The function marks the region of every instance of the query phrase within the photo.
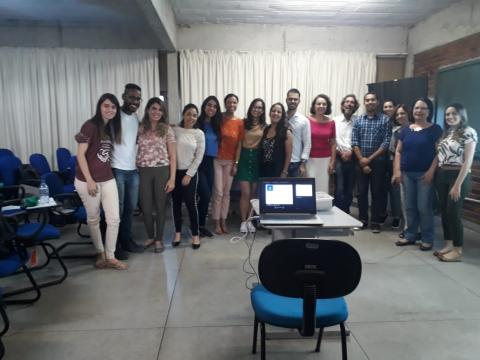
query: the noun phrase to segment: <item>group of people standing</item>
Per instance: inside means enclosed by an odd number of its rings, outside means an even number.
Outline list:
[[[227,220],[229,212],[231,187],[234,179],[239,180],[240,194],[240,232],[255,232],[255,226],[249,221],[250,201],[256,194],[256,185],[260,177],[314,176],[317,191],[330,192],[330,178],[334,179],[335,205],[349,214],[356,180],[358,189],[359,218],[364,228],[368,226],[368,189],[372,190],[371,227],[373,232],[379,232],[386,217],[387,193],[391,196],[393,227],[399,227],[400,218],[404,218],[405,227],[404,238],[396,244],[401,246],[413,243],[420,227],[423,251],[430,249],[433,242],[433,179],[436,171],[446,246],[435,254],[443,261],[460,260],[463,235],[460,213],[469,182],[469,173],[477,140],[476,131],[467,126],[466,111],[458,104],[447,107],[445,131],[430,122],[434,108],[429,99],[416,100],[412,114],[405,106],[386,102],[382,113],[377,111],[378,99],[373,92],[363,96],[366,113],[358,117],[354,115],[359,107],[358,99],[350,93],[341,100],[341,115],[331,120],[332,104],[328,95],[320,94],[313,99],[308,117],[297,112],[301,93],[296,89],[289,89],[286,98],[287,108],[280,102],[272,104],[267,115],[265,101],[257,97],[250,103],[245,120],[237,117],[238,96],[230,93],[224,97],[224,113],[216,96],[206,97],[199,110],[195,104],[187,104],[182,111],[182,119],[178,125],[169,125],[166,103],[156,97],[148,99],[143,117],[140,122],[136,114],[142,100],[140,86],[128,83],[122,95],[122,107],[113,94],[103,94],[98,101],[95,115],[84,124],[75,138],[78,143],[75,186],[85,206],[90,233],[97,252],[96,268],[127,269],[128,252],[141,252],[152,245],[156,253],[164,250],[163,238],[167,204],[171,193],[175,235],[171,245],[177,246],[181,243],[182,203],[186,204],[190,222],[192,249],[199,249],[201,237],[228,233]],[[139,199],[148,238],[139,246],[132,238],[132,218]],[[107,224],[105,239],[103,244],[100,230],[101,208]],[[210,204],[213,223],[213,233],[205,225]]]
[[[468,194],[470,183],[470,173],[476,145],[478,141],[476,130],[468,126],[467,112],[461,104],[452,104],[447,106],[444,113],[445,125],[444,129],[432,122],[434,108],[431,100],[427,98],[416,99],[411,112],[405,104],[396,104],[388,99],[383,105],[383,113],[377,113],[377,96],[373,93],[367,93],[364,98],[366,114],[356,118],[352,124],[351,145],[358,165],[357,170],[359,217],[365,229],[368,225],[368,190],[370,186],[372,200],[371,213],[371,228],[374,233],[378,233],[387,216],[387,203],[390,199],[393,228],[399,228],[401,217],[404,221],[404,229],[399,235],[401,239],[396,242],[397,246],[413,245],[420,239],[420,250],[427,251],[432,249],[435,236],[434,225],[434,200],[436,195],[441,213],[445,247],[433,253],[439,260],[448,262],[461,260],[463,241],[463,226],[461,220],[463,201]]]

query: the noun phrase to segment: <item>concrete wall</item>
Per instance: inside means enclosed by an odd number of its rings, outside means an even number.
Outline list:
[[[116,27],[80,26],[18,26],[12,27],[4,26],[0,26],[0,46],[23,47],[39,47],[43,48],[58,47],[100,49],[134,49],[138,48],[149,49],[154,49],[161,48],[161,45],[151,31],[133,31],[129,28]]]
[[[406,76],[412,76],[413,72],[413,56],[418,53],[453,41],[475,33],[480,32],[480,0],[464,0],[449,7],[429,17],[425,20],[415,25],[408,33],[408,44],[407,48],[408,56],[406,70]]]
[[[229,50],[247,51],[260,50],[292,51],[305,50],[357,51],[364,52],[372,52],[378,54],[391,54],[406,53],[408,29],[400,27],[375,28],[371,27],[310,27],[243,24],[245,25],[216,25],[207,24],[203,25],[193,25],[189,27],[179,27],[177,31],[177,49]]]

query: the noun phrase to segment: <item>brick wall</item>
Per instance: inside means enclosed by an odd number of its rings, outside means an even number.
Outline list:
[[[480,57],[480,33],[474,34],[446,44],[414,55],[414,76],[419,76],[426,75],[428,78],[428,93],[430,97],[435,97],[435,82],[438,69],[445,66],[451,65]],[[468,197],[480,201],[480,161],[475,161],[472,168],[472,190]],[[480,203],[466,200],[464,208],[464,218],[474,222],[480,224]]]

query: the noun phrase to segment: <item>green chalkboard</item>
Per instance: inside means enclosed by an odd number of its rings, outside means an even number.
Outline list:
[[[470,61],[438,70],[436,88],[436,120],[439,125],[443,127],[445,122],[444,115],[445,107],[452,103],[460,103],[467,109],[469,125],[476,129],[477,133],[480,134],[480,59]],[[478,145],[475,154],[475,159],[480,159],[480,151]]]

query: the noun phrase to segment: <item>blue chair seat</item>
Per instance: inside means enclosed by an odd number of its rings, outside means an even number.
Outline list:
[[[302,327],[303,311],[303,300],[300,298],[292,298],[276,295],[270,292],[262,285],[258,285],[251,291],[251,300],[256,316],[259,321],[271,324],[275,326],[298,329]],[[343,297],[328,299],[320,299],[316,300],[316,327],[327,327],[343,323],[348,317],[348,310],[347,305]]]
[[[56,239],[60,237],[60,231],[55,227],[49,224],[45,224],[44,228],[41,231],[36,240],[42,241],[52,239]],[[19,227],[17,231],[17,235],[24,237],[28,237],[32,235],[36,232],[38,228],[41,224],[37,223],[26,223],[28,224],[23,224]]]
[[[25,264],[28,259],[28,257],[24,259],[23,259],[17,254],[12,254],[5,258],[0,261],[0,277],[4,277],[14,273],[23,265]]]

